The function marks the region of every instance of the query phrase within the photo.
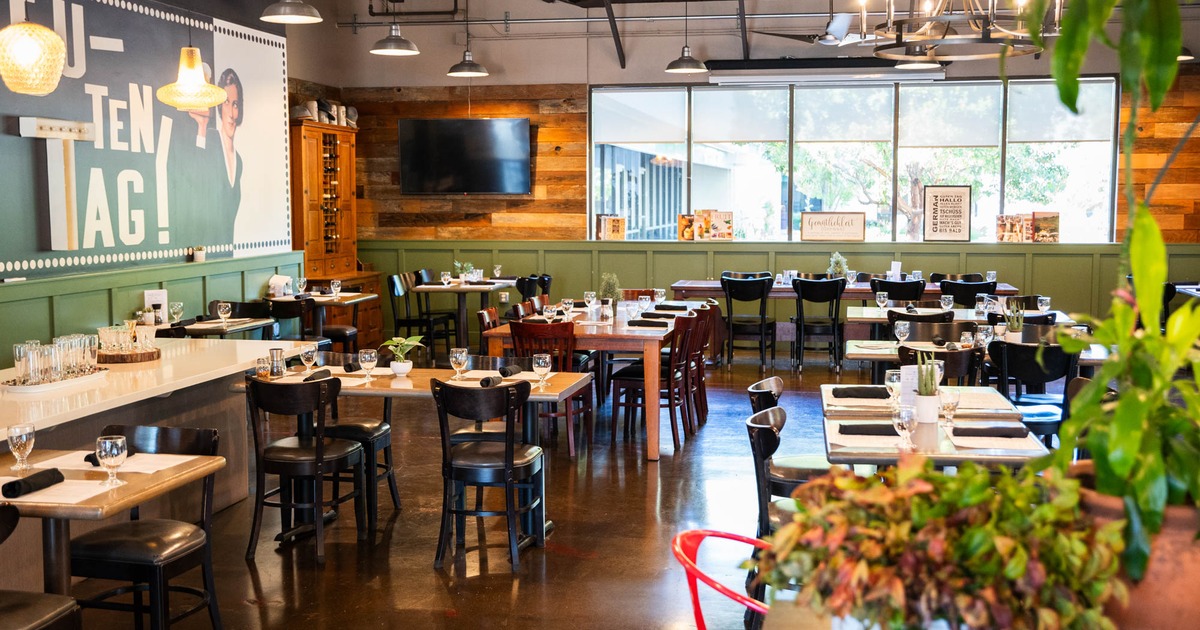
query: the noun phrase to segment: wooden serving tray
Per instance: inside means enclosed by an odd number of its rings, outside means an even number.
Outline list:
[[[149,350],[142,350],[127,352],[118,352],[114,353],[106,352],[99,352],[97,358],[97,362],[101,364],[116,364],[146,362],[161,359],[161,350],[158,348],[153,348]]]

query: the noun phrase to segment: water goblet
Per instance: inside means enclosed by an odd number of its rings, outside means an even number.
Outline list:
[[[496,278],[502,275],[502,265],[497,264],[493,266],[493,278]]]
[[[890,369],[885,371],[884,380],[884,385],[887,387],[890,398],[890,403],[893,407],[898,404],[900,398],[901,388],[901,370],[897,369]]]
[[[897,321],[893,326],[893,332],[899,343],[903,343],[910,336],[910,322],[906,321]]]
[[[542,316],[549,322],[554,320],[556,316],[556,306],[552,304],[548,304],[542,307]]]
[[[994,327],[990,325],[978,325],[976,333],[976,343],[986,350],[987,346],[994,338]]]
[[[551,354],[534,354],[532,358],[533,360],[532,365],[534,373],[539,376],[538,386],[540,390],[544,390],[546,385],[546,379],[551,369]]]
[[[923,280],[922,270],[913,270],[911,273],[910,280]]]
[[[915,428],[916,418],[915,407],[910,405],[899,405],[894,408],[892,415],[892,420],[893,426],[901,438],[898,444],[899,448],[909,450],[915,448],[911,438],[911,434]]]
[[[648,311],[652,304],[652,296],[643,295],[638,297],[638,308],[639,312],[643,312]]]
[[[639,307],[637,303],[633,302],[625,302],[624,307],[625,311],[627,320],[632,320],[636,318],[639,312]]]
[[[33,424],[16,424],[8,427],[7,432],[8,445],[16,460],[16,464],[12,466],[10,470],[21,472],[32,469],[26,460],[34,447],[35,431]]]
[[[1040,313],[1045,313],[1049,311],[1051,304],[1051,298],[1047,296],[1039,296],[1037,299],[1037,308]]]
[[[985,280],[987,282],[993,282],[997,280],[997,272],[993,270],[988,270],[990,271],[986,271]]]
[[[97,438],[96,445],[96,454],[98,462],[108,473],[107,479],[100,484],[105,487],[115,487],[127,483],[115,477],[117,470],[125,461],[127,454],[127,445],[125,435],[110,435]]]
[[[301,362],[304,364],[305,368],[304,374],[308,375],[312,373],[312,368],[316,360],[317,346],[316,344],[307,344],[301,348],[300,355]]]
[[[666,300],[666,290],[662,288],[654,288],[654,304],[660,304]]]
[[[172,323],[177,323],[181,320],[184,310],[184,302],[170,302],[168,309]]]
[[[573,310],[574,306],[574,300],[570,298],[563,298],[560,303],[560,309],[565,317],[569,318]]]
[[[304,293],[307,287],[307,278],[302,276],[301,276],[296,279],[296,293]]]
[[[219,302],[217,306],[217,315],[222,321],[222,326],[227,327],[227,323],[232,311],[232,305],[227,302]]]
[[[590,311],[596,301],[596,292],[592,291],[585,291],[583,294],[583,299],[587,307]]]
[[[442,271],[440,274],[441,283],[445,286],[450,286],[452,279],[452,274],[448,271]]]
[[[884,308],[887,303],[889,299],[888,292],[882,291],[876,293],[875,298],[877,304],[880,309]]]
[[[852,283],[856,282],[857,272],[854,270],[847,269],[845,272],[845,278],[847,281],[847,283]]]
[[[366,371],[365,382],[371,382],[371,371],[376,367],[378,360],[378,351],[375,349],[361,349],[358,354],[358,360],[360,364]]]
[[[939,303],[941,307],[945,312],[952,309],[954,305],[954,299],[952,295],[942,295],[939,299]]]
[[[954,426],[954,417],[956,413],[962,396],[958,390],[949,388],[939,388],[939,394],[942,412],[946,419],[945,427],[951,430]]]
[[[468,353],[468,348],[451,348],[449,356],[450,363],[456,374],[450,379],[455,381],[463,379],[462,372],[467,365]]]
[[[330,287],[332,295],[335,299],[339,296],[341,289],[341,280],[330,280]]]

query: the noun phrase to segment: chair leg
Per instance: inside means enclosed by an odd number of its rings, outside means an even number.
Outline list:
[[[143,615],[148,609],[144,608],[143,593],[141,590],[134,590],[132,594],[133,598],[134,622],[134,630],[144,630],[144,625]]]
[[[318,563],[323,563],[325,559],[324,540],[324,521],[321,480],[316,478],[305,479],[305,482],[311,484],[312,507],[310,508],[315,530],[315,539],[317,559]]]
[[[286,505],[292,503],[293,499],[293,486],[294,482],[291,477],[281,475],[279,478],[280,488],[279,496],[280,502]],[[293,520],[293,508],[287,507],[281,507],[281,514],[280,518],[281,524],[281,532],[287,531],[292,528]]]
[[[365,452],[354,469],[354,473],[356,525],[359,540],[366,540],[370,534],[374,534],[375,528],[374,513],[368,514],[377,498],[377,493],[365,492],[369,489],[377,490],[377,484],[372,470],[370,488],[367,487]],[[318,513],[318,518],[323,518],[322,509]]]
[[[676,452],[680,451],[680,443],[677,410],[675,404],[669,404],[668,407],[672,433],[673,445]],[[647,407],[651,404],[659,404],[659,400],[649,401],[648,390],[645,399],[645,403]],[[668,403],[673,402],[673,392],[668,389]]]
[[[461,546],[465,546],[465,528],[466,524],[465,507],[465,483],[461,482],[455,482],[455,510],[457,511],[455,515],[456,539],[456,545]]]
[[[452,481],[444,477],[443,482],[443,500],[441,522],[438,541],[435,558],[434,567],[438,569],[442,568],[444,561],[445,552],[452,534],[452,530],[453,524],[451,511],[454,500],[452,489],[453,487]]]
[[[612,400],[610,408],[610,443],[615,445],[616,439],[617,415],[618,406],[620,407],[619,401],[621,392],[618,386],[617,382],[610,380],[612,393]]]
[[[505,487],[506,516],[508,536],[510,551],[511,570],[516,573],[519,569],[519,551],[518,522],[516,509],[517,493],[517,489],[511,479],[506,482]]]
[[[386,475],[388,482],[391,499],[395,510],[401,510],[401,504],[397,486],[392,449],[390,439],[388,443],[383,449],[384,460],[388,470]]]
[[[254,559],[259,537],[265,498],[265,475],[260,469],[256,474],[256,485],[254,509],[251,532],[249,542],[246,553],[246,561],[253,561]]]
[[[569,457],[574,458],[576,454],[575,444],[574,421],[575,414],[573,401],[569,399],[565,401],[565,415],[568,443],[568,449]],[[557,417],[555,421],[557,424]]]
[[[538,547],[544,547],[546,542],[546,533],[545,524],[546,520],[545,505],[544,474],[544,467],[532,477],[533,488],[531,500],[536,501],[537,505],[532,511],[534,526],[535,545]]]
[[[373,444],[368,443],[363,445],[364,460],[369,452],[371,456],[363,464],[364,483],[366,510],[366,516],[368,528],[368,535],[373,536],[376,530],[378,511],[378,488],[377,465],[378,454]]]
[[[215,583],[212,562],[212,539],[206,540],[206,547],[202,564],[202,576],[208,596],[208,612],[213,630],[223,630],[223,625],[220,616],[215,587]]]
[[[169,592],[166,576],[160,569],[155,571],[149,586],[150,596],[150,618],[152,630],[166,630],[170,625]]]

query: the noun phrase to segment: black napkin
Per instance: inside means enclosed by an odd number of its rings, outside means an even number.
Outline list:
[[[481,387],[491,387],[500,385],[503,381],[502,377],[498,376],[491,376],[480,379],[479,383]]]
[[[3,484],[0,488],[0,494],[9,499],[16,498],[46,488],[64,481],[64,477],[60,470],[56,468],[43,470],[20,479]]]
[[[328,295],[332,294],[332,289],[329,287],[321,287],[318,292],[322,295]]]
[[[206,316],[204,315],[198,315],[194,318],[196,322],[202,322],[206,320]]]
[[[512,275],[509,275],[505,276],[497,276],[493,277],[493,280],[515,280],[519,277],[518,276]]]
[[[537,316],[530,316],[521,321],[527,323],[536,323],[543,324],[552,323],[544,317]]]
[[[322,369],[314,372],[303,380],[306,382],[316,381],[332,377],[329,369]]]
[[[844,424],[839,425],[839,433],[847,435],[888,436],[898,436],[896,430],[889,424]]]
[[[947,341],[939,335],[934,335],[931,339],[931,343],[935,346],[943,346],[947,344]]]
[[[1028,429],[1024,425],[984,426],[966,426],[956,425],[953,429],[953,435],[961,437],[988,437],[1011,438],[1022,438],[1028,436]]]
[[[649,311],[642,313],[641,317],[647,319],[658,319],[671,320],[675,319],[676,315],[675,313],[665,313]]]
[[[834,398],[884,399],[890,398],[890,396],[885,386],[843,386],[834,388],[833,387],[832,394]]]
[[[502,366],[498,371],[501,377],[509,377],[518,374],[523,371],[519,366],[514,365]]]
[[[649,327],[666,328],[670,326],[669,322],[660,320],[635,319],[627,321],[627,326],[634,327]]]
[[[474,286],[485,286],[493,284],[486,280],[481,280],[479,281],[468,281],[467,284]]]
[[[311,297],[311,293],[300,293],[293,296],[295,300],[302,300],[307,299]]]
[[[906,305],[906,310],[908,313],[915,314],[918,312],[916,307],[911,303],[910,303]]]
[[[355,361],[352,361],[344,364],[343,368],[346,373],[352,373],[362,369],[362,365]]]
[[[170,325],[171,328],[180,327],[184,327],[195,324],[197,322],[197,318],[190,318],[181,320]]]
[[[686,304],[681,304],[664,302],[656,305],[654,310],[661,311],[685,311],[690,310]]]
[[[100,466],[96,453],[93,451],[84,456],[84,461],[95,467]],[[136,451],[133,446],[127,444],[126,449],[126,456],[130,457],[136,454]]]
[[[574,300],[573,303],[573,307],[576,308],[587,308],[587,304],[586,301],[580,300]]]

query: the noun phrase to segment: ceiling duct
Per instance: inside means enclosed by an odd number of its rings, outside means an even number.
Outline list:
[[[833,58],[794,58],[737,60],[705,60],[710,71],[709,82],[722,85],[769,85],[805,83],[859,83],[928,82],[945,79],[944,66],[935,70],[919,71],[897,69],[894,61],[869,57]]]

